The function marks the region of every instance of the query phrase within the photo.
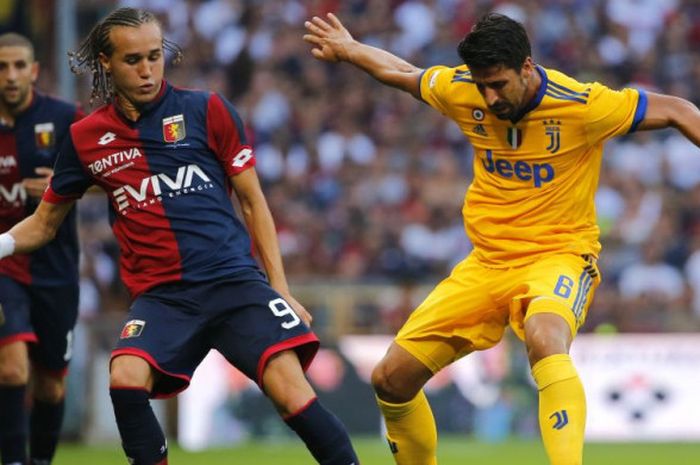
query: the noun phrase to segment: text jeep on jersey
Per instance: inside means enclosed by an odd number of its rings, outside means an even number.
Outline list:
[[[493,154],[491,150],[486,150],[486,157],[482,162],[484,167],[488,172],[497,174],[504,178],[510,178],[514,177],[522,181],[532,181],[534,186],[538,188],[550,181],[554,178],[555,174],[553,167],[547,163],[535,163],[531,164],[521,160],[515,161],[515,163],[505,159],[494,159]]]

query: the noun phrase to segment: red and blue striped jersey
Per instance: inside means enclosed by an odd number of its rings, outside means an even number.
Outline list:
[[[70,124],[83,117],[83,112],[75,105],[34,91],[30,106],[15,118],[14,127],[0,125],[0,233],[7,231],[24,218],[32,214],[39,201],[28,196],[22,184],[22,179],[37,177],[34,170],[39,167],[53,167],[60,147],[68,132]],[[78,261],[79,251],[75,209],[73,209],[59,229],[54,240],[31,254],[17,255],[0,260],[0,273],[11,277],[17,281],[26,285],[55,286],[78,282]]]
[[[96,184],[105,190],[109,198],[111,226],[119,244],[121,277],[133,297],[157,285],[174,281],[203,282],[257,268],[247,231],[236,215],[231,200],[232,187],[229,178],[255,165],[252,148],[247,144],[243,126],[233,106],[215,93],[175,88],[164,82],[161,91],[155,100],[143,108],[137,122],[129,121],[113,103],[102,106],[86,118],[71,126],[70,135],[62,147],[51,184],[44,197],[45,202],[59,203],[81,197],[89,186]]]

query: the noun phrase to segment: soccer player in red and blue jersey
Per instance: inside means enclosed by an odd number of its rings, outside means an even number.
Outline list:
[[[149,398],[173,396],[187,387],[192,373],[210,349],[215,349],[260,386],[289,426],[300,436],[318,463],[330,465],[351,465],[359,463],[343,424],[320,405],[304,374],[320,343],[309,327],[311,316],[290,294],[283,269],[274,224],[256,175],[254,151],[246,141],[245,130],[233,107],[218,94],[175,88],[163,80],[166,49],[180,54],[178,48],[163,38],[161,26],[150,12],[122,7],[97,24],[73,58],[74,71],[83,67],[93,71],[93,95],[108,102],[72,128],[61,150],[50,185],[35,213],[0,237],[0,258],[13,252],[26,253],[49,241],[77,198],[95,183],[108,192],[112,227],[121,249],[120,273],[134,300],[112,355],[110,371],[110,392],[123,447],[131,465],[167,464],[167,444],[149,403]],[[235,213],[229,196],[235,191],[244,218],[267,276],[263,275],[252,255],[249,235]]]
[[[0,461],[4,464],[25,464],[27,459],[27,419],[29,415],[29,439],[31,463],[35,465],[48,465],[52,460],[59,437],[64,411],[65,375],[71,355],[72,331],[76,322],[78,305],[78,244],[74,209],[67,209],[67,220],[58,229],[54,240],[30,254],[17,255],[0,262]],[[34,211],[47,186],[60,145],[67,135],[70,124],[83,116],[75,105],[38,93],[33,87],[39,73],[39,64],[35,61],[33,44],[25,37],[14,33],[0,34],[0,232],[5,232]],[[32,367],[31,410],[26,407],[25,396],[30,377],[30,359]]]

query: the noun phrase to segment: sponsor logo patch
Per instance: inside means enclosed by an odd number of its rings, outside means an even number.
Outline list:
[[[484,137],[488,137],[488,133],[487,132],[482,124],[477,124],[473,129],[473,133]]]
[[[131,160],[144,157],[138,148],[133,147],[126,150],[116,152],[100,159],[88,165],[88,167],[92,174],[98,175],[105,171],[108,172],[102,177],[106,177],[120,170],[133,165],[135,163]],[[116,168],[113,170],[109,170],[112,168]]]
[[[27,198],[27,194],[24,188],[22,183],[16,183],[11,186],[0,185],[0,203],[10,204],[16,207],[20,206],[25,204]]]
[[[490,173],[496,174],[502,178],[518,180],[531,183],[534,187],[539,188],[545,184],[553,180],[555,176],[554,168],[548,163],[531,163],[521,160],[511,160],[504,158],[495,158],[492,150],[486,150],[486,158],[482,160],[484,168]]]
[[[103,135],[102,135],[98,141],[98,144],[102,146],[106,145],[110,143],[116,139],[116,134],[115,134],[111,132],[108,132]]]
[[[139,182],[138,186],[124,185],[116,189],[112,193],[119,212],[123,214],[127,213],[129,207],[137,209],[142,209],[162,202],[164,197],[172,198],[213,188],[214,184],[204,171],[196,163],[179,167],[173,178],[165,173],[155,174],[144,178]]]
[[[231,163],[233,167],[239,168],[244,166],[253,156],[253,151],[249,148],[244,148],[238,152],[233,158]]]

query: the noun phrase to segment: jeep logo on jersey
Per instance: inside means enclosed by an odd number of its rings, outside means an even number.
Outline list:
[[[91,173],[95,175],[99,174],[105,170],[114,166],[118,166],[127,161],[130,161],[143,156],[138,148],[131,148],[127,150],[114,153],[107,156],[88,165]],[[134,164],[133,161],[119,169],[123,169]]]
[[[35,140],[37,148],[42,149],[48,148],[53,146],[55,138],[54,135],[54,126],[53,122],[48,122],[34,125],[35,133]]]
[[[539,163],[530,164],[521,160],[517,161],[513,164],[511,161],[504,159],[494,159],[493,154],[491,150],[486,150],[486,157],[482,162],[485,169],[491,173],[495,173],[504,178],[510,178],[515,177],[522,181],[532,181],[535,187],[540,187],[554,178],[555,174],[553,167],[549,163],[537,164]]]
[[[163,127],[163,133],[164,141],[170,143],[177,142],[185,138],[186,134],[185,124],[183,115],[179,114],[162,119]]]
[[[21,183],[15,183],[8,189],[6,186],[0,185],[0,200],[12,204],[18,203],[19,204],[24,204],[26,200],[27,196],[25,189]]]
[[[213,187],[210,179],[201,168],[194,164],[178,167],[177,173],[174,179],[163,173],[150,176],[142,179],[137,189],[129,185],[125,185],[113,191],[113,195],[120,213],[130,206],[137,208],[143,208],[161,201],[163,196],[173,197]],[[195,176],[206,184],[193,186]]]

